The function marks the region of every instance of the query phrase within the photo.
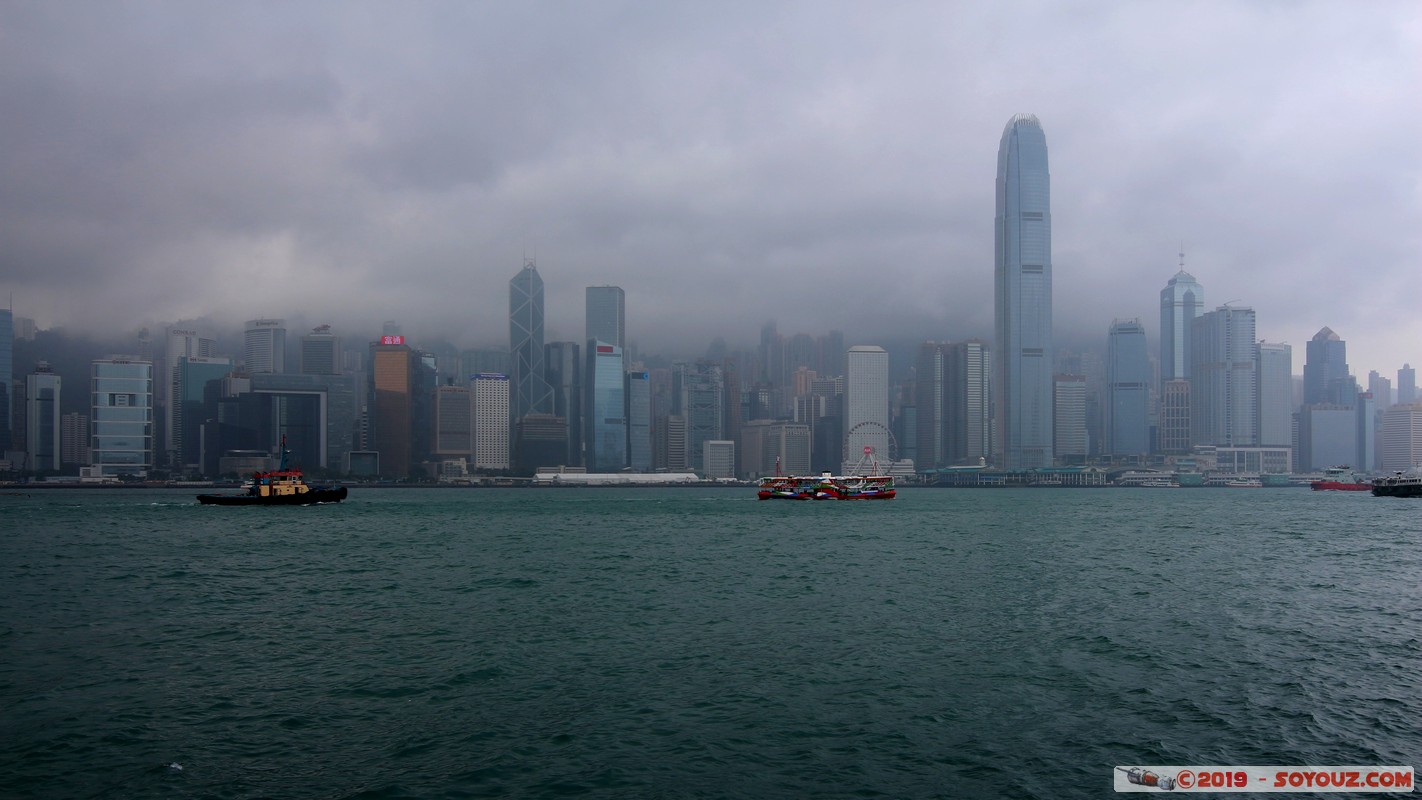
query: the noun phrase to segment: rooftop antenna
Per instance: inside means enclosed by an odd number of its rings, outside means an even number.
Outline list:
[[[1180,246],[1179,259],[1180,257],[1180,270],[1184,272],[1185,256],[1183,243],[1183,239]]]

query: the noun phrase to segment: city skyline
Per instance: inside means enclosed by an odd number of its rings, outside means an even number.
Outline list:
[[[1324,324],[1347,335],[1359,374],[1421,361],[1418,300],[1389,288],[1415,281],[1419,240],[1418,84],[1422,10],[1406,3],[1102,7],[1090,13],[1003,4],[980,8],[909,4],[891,9],[746,6],[728,14],[694,7],[647,8],[627,19],[604,8],[544,4],[403,11],[371,4],[356,12],[318,2],[251,13],[173,3],[126,9],[13,4],[0,11],[8,46],[0,51],[0,96],[13,111],[1,120],[0,291],[40,326],[110,332],[208,316],[223,326],[257,318],[298,318],[355,333],[377,319],[404,319],[409,334],[484,346],[501,341],[501,285],[523,256],[536,257],[548,283],[548,340],[581,340],[584,287],[620,285],[639,315],[627,338],[680,349],[778,320],[784,330],[846,329],[855,340],[991,338],[991,140],[1011,113],[1030,109],[1052,128],[1056,267],[1056,338],[1095,338],[1111,319],[1154,319],[1154,299],[1183,242],[1191,272],[1216,300],[1255,307],[1269,338],[1299,349]]]

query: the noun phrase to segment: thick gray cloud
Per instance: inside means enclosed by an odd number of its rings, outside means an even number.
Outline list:
[[[782,332],[844,330],[849,338],[991,336],[993,179],[998,136],[1013,113],[1035,112],[1047,133],[1052,169],[1056,318],[1062,339],[1102,343],[1112,318],[1140,317],[1155,330],[1159,290],[1176,270],[1180,245],[1211,306],[1231,300],[1258,309],[1260,337],[1294,344],[1297,372],[1305,340],[1326,324],[1347,339],[1355,372],[1422,363],[1422,160],[1414,140],[1422,127],[1422,11],[1405,1],[1362,3],[501,3],[0,4],[0,287],[39,323],[114,332],[156,320],[287,316],[332,322],[355,338],[378,332],[380,320],[472,345],[506,342],[507,280],[534,254],[547,285],[549,338],[581,337],[583,286],[617,283],[627,290],[629,335],[647,350],[698,350],[714,336],[749,345],[762,321],[776,319]]]

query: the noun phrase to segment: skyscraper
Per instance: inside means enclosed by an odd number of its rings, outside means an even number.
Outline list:
[[[11,429],[13,388],[13,324],[12,311],[8,309],[0,309],[0,457],[12,447]]]
[[[286,331],[283,319],[256,319],[247,322],[244,334],[245,362],[247,372],[251,374],[266,373],[285,373],[285,355]]]
[[[1355,379],[1350,375],[1346,357],[1346,343],[1333,331],[1325,326],[1306,344],[1306,359],[1304,367],[1304,404],[1330,404],[1351,406],[1355,404],[1358,387]]]
[[[523,267],[510,281],[510,311],[509,315],[511,370],[511,414],[514,420],[531,413],[552,414],[552,394],[545,379],[544,360],[544,286],[533,259],[525,259]]]
[[[686,467],[699,470],[704,464],[704,443],[713,440],[725,440],[725,382],[721,365],[699,360],[695,365],[695,371],[684,375],[682,413],[686,420]]]
[[[946,358],[943,344],[929,340],[920,346],[915,373],[915,404],[917,409],[916,432],[917,437],[916,450],[917,455],[916,466],[921,469],[937,468],[948,465],[945,425],[946,408],[945,383]]]
[[[1401,405],[1409,405],[1417,402],[1418,398],[1415,371],[1409,363],[1405,363],[1403,368],[1398,371],[1397,378],[1397,403]]]
[[[1108,334],[1107,433],[1106,452],[1117,457],[1146,455],[1149,449],[1148,397],[1150,370],[1144,326],[1136,320],[1113,322]]]
[[[845,409],[845,450],[843,458],[847,471],[867,455],[886,468],[897,455],[891,448],[891,433],[889,425],[889,368],[888,353],[881,347],[860,345],[849,348],[847,356],[844,405]]]
[[[510,467],[510,381],[507,375],[492,373],[478,373],[471,377],[473,406],[472,421],[474,444],[473,465],[475,469],[507,473]]]
[[[1193,276],[1183,270],[1183,252],[1181,268],[1160,293],[1160,378],[1162,382],[1189,378],[1191,329],[1192,320],[1202,313],[1204,296],[1203,289]]]
[[[304,374],[337,375],[342,373],[341,338],[330,331],[332,326],[322,324],[301,338],[300,363],[300,371]]]
[[[1400,403],[1384,410],[1378,441],[1380,468],[1385,472],[1404,471],[1422,465],[1422,404],[1415,403],[1407,404]]]
[[[1054,448],[1056,457],[1066,464],[1077,465],[1085,463],[1088,455],[1088,436],[1086,422],[1086,380],[1083,375],[1059,374],[1054,377]]]
[[[161,447],[164,454],[163,463],[174,468],[182,465],[181,442],[183,437],[181,428],[183,411],[179,383],[181,378],[179,374],[180,364],[184,358],[207,358],[214,354],[215,342],[212,338],[204,337],[196,329],[172,327],[165,332],[165,357],[161,362],[161,369],[155,363],[155,376],[161,383],[155,387],[155,401],[164,409]]]
[[[585,339],[595,339],[615,346],[625,352],[625,296],[622,288],[615,286],[586,287]]]
[[[569,433],[568,452],[559,464],[574,466],[584,466],[583,445],[583,368],[580,345],[575,342],[550,342],[545,345],[545,375],[553,398],[552,413],[564,419]]]
[[[1258,414],[1259,436],[1258,443],[1262,446],[1292,446],[1293,434],[1292,380],[1292,347],[1284,343],[1261,342],[1257,343],[1258,385]]]
[[[976,338],[948,345],[945,375],[945,434],[947,441],[945,454],[951,464],[976,464],[993,455],[992,414],[990,383],[992,372],[992,352],[986,343]]]
[[[628,465],[634,472],[649,472],[653,470],[651,395],[650,373],[643,370],[633,370],[626,374],[627,427],[628,439],[627,449]]]
[[[592,472],[618,472],[627,465],[626,389],[621,347],[591,338],[587,343],[585,377],[586,440],[584,451],[588,470]]]
[[[54,373],[47,362],[40,362],[33,373],[26,377],[26,441],[27,453],[26,468],[31,471],[48,470],[58,471],[61,467],[61,427],[60,423],[61,377]]]
[[[123,356],[112,356],[106,359],[93,360],[91,370],[91,434],[90,456],[100,475],[107,477],[126,475],[145,477],[153,465],[153,367],[150,361]]]
[[[1250,308],[1223,306],[1194,319],[1192,326],[1190,383],[1191,429],[1194,443],[1222,446],[1252,446],[1258,444],[1257,418],[1258,372],[1255,366],[1255,311]]]
[[[400,344],[371,343],[368,413],[372,448],[379,453],[381,475],[399,478],[407,477],[414,457],[413,418],[414,412],[413,394],[416,381],[416,357],[414,351],[403,343],[403,337],[395,336],[382,339],[400,339]]]
[[[1371,370],[1368,374],[1367,392],[1373,395],[1378,410],[1384,410],[1392,404],[1393,393],[1391,380],[1383,376],[1375,370]]]
[[[436,388],[433,407],[435,419],[434,423],[433,456],[439,460],[471,459],[473,452],[472,418],[473,404],[469,387],[456,385],[444,385]]]
[[[171,467],[177,469],[200,464],[201,450],[201,427],[204,423],[205,389],[208,381],[220,380],[233,371],[233,366],[228,358],[181,356],[172,365],[172,390],[167,417],[171,431],[167,441]]]
[[[994,388],[1002,467],[1013,469],[1045,468],[1053,463],[1052,376],[1052,286],[1050,188],[1047,145],[1037,117],[1021,113],[1008,122],[1000,141],[996,179],[995,276],[996,379]]]
[[[1176,454],[1184,454],[1190,450],[1192,442],[1190,411],[1190,382],[1182,378],[1162,382],[1160,397],[1158,449],[1161,453]]]

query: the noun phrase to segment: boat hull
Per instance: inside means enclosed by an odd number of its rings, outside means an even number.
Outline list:
[[[1315,481],[1310,484],[1312,490],[1317,491],[1372,491],[1373,485],[1369,483],[1355,483],[1351,482],[1325,481]]]
[[[344,500],[349,492],[345,486],[328,488],[315,488],[305,492],[287,495],[261,496],[247,494],[241,495],[197,495],[198,503],[206,505],[237,506],[266,506],[309,505],[323,503],[335,503]]]

